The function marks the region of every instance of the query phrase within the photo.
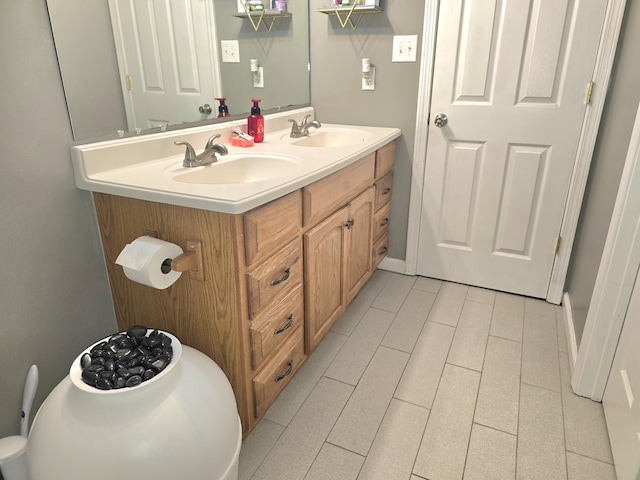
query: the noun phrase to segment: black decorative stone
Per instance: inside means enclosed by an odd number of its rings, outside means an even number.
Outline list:
[[[143,382],[151,379],[164,370],[171,361],[173,356],[173,350],[170,337],[156,330],[150,331],[147,327],[136,325],[126,332],[122,332],[111,335],[107,341],[101,341],[81,356],[80,363],[82,370],[81,378],[87,384],[101,390],[119,389],[129,387],[135,387]]]

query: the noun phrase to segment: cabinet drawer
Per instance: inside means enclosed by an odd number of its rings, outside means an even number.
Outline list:
[[[390,202],[392,193],[393,181],[393,174],[389,173],[384,177],[376,182],[375,185],[376,190],[375,195],[375,211],[379,210],[383,206]]]
[[[273,307],[267,310],[255,320],[251,322],[250,330],[253,369],[258,369],[264,360],[296,330],[299,325],[303,325],[304,321],[303,288],[299,284],[295,289]]]
[[[382,260],[388,253],[389,240],[389,236],[390,235],[386,234],[375,240],[373,245],[372,260],[372,270],[374,270]]]
[[[303,340],[302,328],[298,328],[284,343],[277,354],[253,380],[253,385],[255,404],[255,412],[256,418],[260,418],[282,390],[286,386],[305,359]]]
[[[313,183],[303,188],[303,226],[309,226],[326,217],[331,213],[344,205],[373,182],[375,165],[375,152],[339,171]]]
[[[378,179],[382,177],[393,170],[395,156],[396,142],[394,141],[379,149],[376,153],[375,174],[375,178]]]
[[[384,207],[375,212],[374,216],[373,233],[373,238],[376,239],[379,237],[382,232],[389,229],[391,209],[391,204],[387,203]]]
[[[245,241],[245,254],[247,266],[266,257],[270,253],[274,251],[286,241],[296,236],[301,227],[302,217],[302,194],[299,190],[246,213],[243,217]]]
[[[247,290],[250,318],[255,318],[273,299],[290,291],[302,281],[302,256],[301,239],[297,237],[295,241],[286,246],[276,254],[246,274],[247,278]]]

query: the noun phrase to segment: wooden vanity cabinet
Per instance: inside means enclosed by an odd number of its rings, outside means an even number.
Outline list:
[[[383,254],[376,255],[377,244],[388,237],[389,197],[388,176],[392,170],[394,150],[387,146],[328,177],[243,214],[233,215],[98,193],[93,194],[119,330],[138,324],[169,331],[184,343],[201,351],[213,359],[226,374],[234,390],[244,434],[248,434],[370,276]],[[130,281],[115,260],[124,247],[140,236],[149,234],[186,248],[186,240],[195,239],[202,241],[204,281],[193,279],[187,271],[170,288],[159,290]]]

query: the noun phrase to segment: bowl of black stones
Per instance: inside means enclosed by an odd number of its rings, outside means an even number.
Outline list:
[[[71,365],[70,376],[72,383],[78,388],[89,393],[106,394],[114,394],[133,390],[149,384],[164,376],[177,364],[182,352],[181,342],[174,336],[167,332],[136,325],[125,332],[116,333],[95,343],[82,352]]]

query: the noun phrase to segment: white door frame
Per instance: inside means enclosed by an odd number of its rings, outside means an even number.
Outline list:
[[[604,392],[631,297],[640,263],[640,105],[639,105],[612,217],[587,317],[585,326],[572,377],[572,387],[577,394],[599,401],[603,398]]]
[[[560,304],[576,231],[590,165],[604,104],[624,12],[626,0],[609,0],[597,55],[593,78],[594,86],[590,107],[586,111],[581,135],[579,140],[576,162],[572,176],[560,234],[562,239],[553,269],[546,300],[552,303]],[[436,43],[437,23],[439,0],[426,0],[422,45],[421,64],[412,170],[412,181],[410,199],[404,274],[415,275],[417,270],[418,244],[424,182],[428,129],[428,120],[424,114],[430,110],[431,90]]]

